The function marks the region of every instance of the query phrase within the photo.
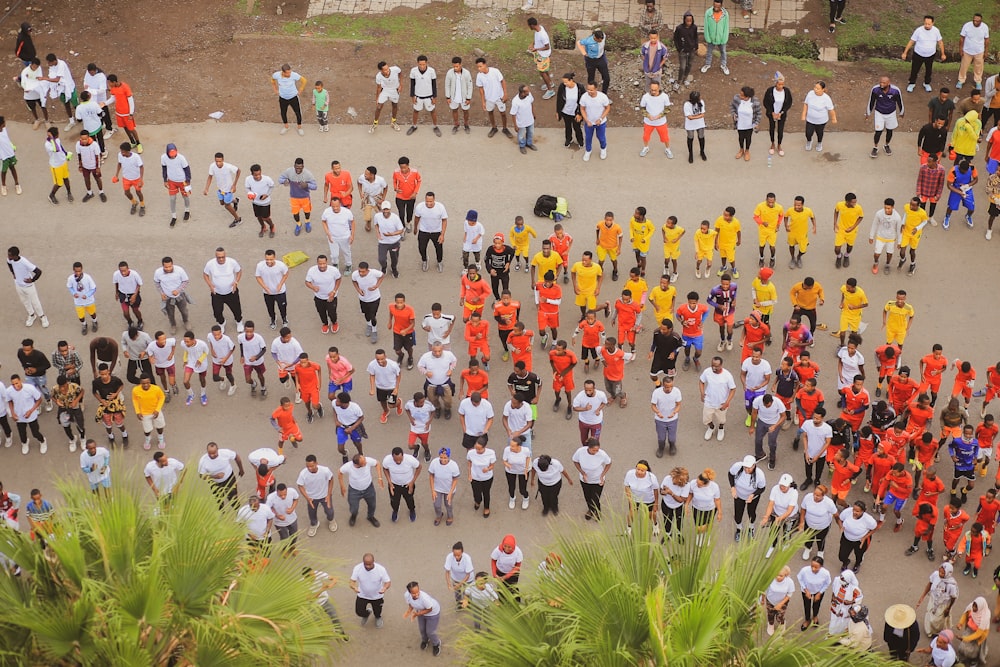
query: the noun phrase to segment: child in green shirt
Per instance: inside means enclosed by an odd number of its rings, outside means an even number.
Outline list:
[[[329,132],[328,120],[329,104],[329,92],[324,89],[324,85],[322,81],[316,81],[313,93],[313,105],[316,111],[317,119],[321,132]]]

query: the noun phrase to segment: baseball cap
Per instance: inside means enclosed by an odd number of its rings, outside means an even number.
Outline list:
[[[786,486],[786,487],[791,485],[793,481],[792,475],[785,473],[780,477],[778,482],[779,486]]]
[[[478,212],[475,210],[469,210],[466,216],[466,221],[474,222],[478,220]]]
[[[386,201],[383,201],[381,205],[381,209],[385,210],[387,209],[391,210],[391,206],[390,202]]]
[[[505,236],[501,233],[497,233],[493,235],[493,240],[497,240],[498,239],[502,241],[504,241]]]
[[[743,459],[742,464],[744,468],[748,468],[753,467],[756,463],[756,458],[752,455],[746,455]]]

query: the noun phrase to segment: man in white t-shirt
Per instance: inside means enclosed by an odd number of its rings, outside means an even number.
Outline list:
[[[214,442],[209,442],[206,447],[206,453],[200,458],[197,470],[199,476],[209,481],[213,486],[213,490],[221,506],[226,499],[231,503],[235,503],[237,495],[237,474],[233,471],[231,462],[235,462],[238,470],[238,476],[243,477],[245,473],[242,459],[237,452],[226,448],[221,448]]]
[[[113,184],[118,182],[120,175],[124,194],[131,205],[130,214],[135,214],[138,208],[139,217],[143,217],[145,213],[145,205],[142,191],[144,172],[144,166],[140,155],[132,150],[132,143],[124,142],[120,144],[120,153],[118,157],[118,164],[115,174],[112,179]],[[135,199],[131,192],[135,190]]]
[[[261,227],[258,237],[262,239],[267,229],[270,238],[274,238],[275,234],[274,224],[271,215],[271,194],[275,186],[274,180],[270,177],[262,174],[262,170],[260,164],[253,164],[250,169],[251,174],[245,180],[244,184],[247,198],[252,202],[252,210]]]
[[[103,190],[103,181],[100,168],[102,159],[102,149],[85,130],[80,133],[80,138],[76,145],[76,151],[78,159],[78,165],[83,176],[86,190],[81,202],[87,202],[95,196],[91,184],[92,177],[96,182],[101,201],[106,203],[107,197]],[[102,133],[99,128],[98,134]]]
[[[330,206],[325,209],[321,217],[322,224],[328,240],[329,248],[329,256],[334,267],[338,267],[340,258],[343,258],[344,267],[343,272],[350,274],[352,267],[352,247],[355,231],[353,214],[349,208],[343,206],[339,197],[333,196],[330,200]]]
[[[215,258],[207,262],[203,272],[203,277],[210,291],[213,313],[216,323],[225,328],[226,320],[224,314],[224,307],[228,306],[237,323],[237,333],[244,331],[243,316],[239,293],[238,284],[242,277],[242,269],[240,265],[235,259],[227,257],[225,249],[220,246],[215,249]]]
[[[186,289],[189,283],[189,276],[183,268],[174,264],[171,257],[166,256],[161,259],[161,268],[156,269],[153,279],[161,298],[170,326],[171,334],[176,333],[176,325],[175,308],[181,312],[183,326],[188,327],[188,297],[186,293]]]
[[[254,493],[249,496],[247,503],[237,511],[236,520],[244,524],[246,529],[246,540],[252,549],[263,550],[271,543],[270,534],[275,516],[273,511],[268,505],[262,505],[259,497]]]
[[[185,156],[179,152],[175,144],[169,143],[161,157],[161,168],[164,186],[168,191],[171,214],[170,227],[174,227],[177,221],[176,208],[176,201],[178,193],[183,197],[184,205],[184,221],[188,221],[190,216],[191,172],[190,166]]]
[[[436,409],[443,411],[443,415],[446,420],[451,418],[452,401],[455,391],[455,386],[451,376],[457,364],[457,358],[452,352],[445,350],[441,344],[434,344],[429,352],[424,353],[418,361],[417,367],[424,376],[424,392]]]
[[[606,393],[596,389],[596,383],[592,380],[587,380],[584,385],[584,389],[573,399],[572,408],[578,415],[581,444],[585,444],[591,438],[599,442],[604,418],[603,410],[609,402]]]
[[[502,74],[499,69],[488,66],[484,57],[477,57],[476,62],[477,73],[476,78],[476,86],[479,90],[483,110],[487,112],[492,127],[488,134],[488,138],[495,136],[498,131],[494,114],[494,110],[499,111],[504,135],[513,139],[513,135],[508,128],[506,116],[506,102],[507,98],[506,83]]]
[[[649,141],[655,130],[660,140],[664,144],[666,156],[672,160],[673,156],[669,146],[669,135],[666,118],[666,110],[671,104],[668,94],[662,92],[660,83],[655,81],[649,84],[649,92],[643,95],[639,105],[643,112],[643,147],[640,153],[640,157],[647,155],[649,150]]]
[[[376,212],[385,200],[388,188],[388,184],[384,177],[380,176],[376,167],[369,165],[358,179],[358,193],[362,208],[362,214],[365,221],[365,232],[371,231],[371,224]]]
[[[785,408],[783,403],[770,394],[764,394],[754,398],[752,402],[749,430],[754,436],[756,459],[761,460],[764,456],[763,445],[765,436],[768,442],[768,470],[774,470],[776,462],[777,440],[782,424],[786,420]]]
[[[81,121],[83,125],[83,131],[96,140],[104,157],[108,156],[107,155],[104,143],[103,122],[103,110],[106,105],[99,103],[93,99],[93,95],[89,92],[85,90],[80,93],[81,104],[75,109],[75,118]]]
[[[181,461],[169,457],[162,451],[157,451],[153,456],[153,460],[146,464],[144,471],[144,476],[154,495],[158,499],[162,497],[169,497],[178,481],[178,475],[185,467]]]
[[[263,260],[259,261],[255,270],[255,279],[262,289],[265,305],[269,316],[271,329],[276,329],[276,318],[275,305],[280,315],[283,326],[287,326],[287,304],[286,283],[289,271],[287,265],[276,258],[276,252],[272,249],[267,249]]]
[[[393,130],[400,131],[397,120],[398,105],[399,101],[401,68],[395,65],[390,66],[384,61],[380,61],[377,66],[378,71],[375,77],[376,90],[375,95],[376,106],[373,123],[369,129],[369,133],[374,133],[378,126],[380,115],[385,102],[391,102],[391,125]]]
[[[49,323],[39,299],[35,283],[42,274],[41,270],[29,260],[21,255],[18,246],[11,246],[7,252],[7,263],[15,283],[15,289],[27,313],[27,318],[25,325],[29,327],[35,322],[36,318],[41,318],[42,326],[47,328]]]
[[[336,266],[330,265],[326,255],[320,254],[317,258],[316,264],[308,270],[305,279],[305,286],[313,291],[314,305],[321,321],[321,331],[325,334],[331,332],[335,334],[339,332],[338,315],[337,317],[338,296],[342,275]]]
[[[541,90],[546,91],[543,96],[543,101],[555,97],[556,91],[550,76],[552,48],[548,33],[539,23],[535,17],[530,17],[527,21],[528,26],[533,32],[533,43],[529,50],[534,56],[536,68],[543,81]]]
[[[744,402],[747,415],[745,425],[750,426],[754,400],[765,394],[772,376],[772,369],[769,362],[762,358],[762,350],[759,346],[752,350],[751,356],[744,360],[741,366],[741,380],[744,390]]]
[[[214,160],[209,168],[203,195],[207,196],[211,185],[214,178],[217,198],[219,202],[234,219],[228,226],[233,228],[241,224],[242,220],[238,213],[239,198],[235,196],[236,185],[239,180],[241,170],[233,164],[225,162],[223,153],[217,152],[214,156]]]
[[[392,449],[390,454],[385,457],[382,462],[383,473],[389,484],[390,502],[392,513],[391,520],[397,522],[400,500],[405,500],[409,513],[411,523],[416,519],[414,495],[415,484],[422,470],[421,465],[415,456],[404,453],[402,448],[397,446]]]
[[[674,386],[672,377],[665,376],[660,387],[654,389],[651,399],[651,408],[653,412],[658,444],[656,457],[661,458],[668,443],[670,455],[676,455],[676,435],[682,398],[680,390]]]
[[[521,154],[526,154],[527,150],[538,151],[533,142],[533,133],[535,121],[532,105],[534,100],[527,85],[518,86],[518,95],[511,101],[510,111],[517,133],[517,140]]]
[[[426,192],[424,202],[416,205],[414,209],[414,233],[417,237],[418,243],[418,248],[421,258],[423,271],[427,271],[428,266],[427,255],[427,247],[429,243],[434,245],[437,262],[438,273],[443,272],[443,246],[448,220],[447,210],[442,203],[436,201],[434,192]]]
[[[391,203],[383,200],[380,206],[380,214],[373,216],[373,223],[376,229],[378,244],[378,260],[381,272],[386,273],[391,268],[391,272],[394,278],[399,278],[398,264],[400,245],[406,233],[402,220],[393,212]]]
[[[356,523],[357,516],[362,498],[366,502],[367,512],[367,519],[376,529],[381,525],[375,515],[377,497],[374,487],[376,480],[380,487],[384,488],[384,482],[382,468],[378,460],[373,457],[366,457],[358,452],[349,462],[343,464],[338,471],[337,475],[342,497],[346,495],[350,512],[349,525],[353,527]],[[345,474],[349,480],[346,486],[344,480]]]
[[[942,36],[939,30],[934,24],[934,16],[924,15],[923,24],[915,29],[902,54],[902,59],[905,60],[912,48],[912,60],[907,92],[913,92],[921,67],[925,67],[924,82],[923,86],[926,92],[932,92],[931,82],[932,70],[935,55],[939,48],[942,63],[947,59]]]
[[[236,342],[240,349],[241,362],[243,366],[245,382],[250,386],[250,395],[255,397],[258,387],[258,382],[253,380],[253,372],[257,374],[261,391],[261,396],[266,398],[267,392],[265,377],[265,359],[268,349],[266,341],[262,335],[256,332],[253,320],[246,320],[244,332],[237,336]]]
[[[385,350],[380,348],[376,350],[374,359],[366,366],[370,377],[370,395],[374,395],[381,406],[382,410],[380,420],[383,424],[387,422],[390,406],[396,406],[396,415],[401,415],[403,411],[403,406],[398,397],[398,390],[401,378],[401,369],[397,362],[386,357]]]
[[[805,421],[799,429],[805,434],[804,458],[806,475],[806,480],[798,487],[802,494],[814,483],[818,484],[822,482],[822,476],[826,463],[826,452],[832,440],[833,430],[831,425],[823,420],[827,412],[823,406],[815,408],[812,419]]]
[[[355,566],[350,577],[350,587],[357,595],[355,612],[361,619],[361,626],[366,625],[370,617],[374,615],[376,628],[383,628],[382,612],[384,601],[384,595],[391,585],[391,581],[386,569],[375,561],[373,554],[365,553],[362,562]],[[371,604],[371,612],[366,608]]]
[[[611,102],[606,94],[598,91],[595,83],[587,83],[586,92],[581,98],[579,104],[585,132],[585,151],[583,161],[589,161],[592,149],[593,140],[595,132],[601,149],[600,156],[602,160],[607,157],[606,124]]]
[[[351,282],[359,296],[360,309],[366,322],[366,331],[371,343],[374,344],[378,342],[377,317],[381,299],[380,287],[386,275],[381,271],[370,269],[368,262],[360,262],[357,270],[351,273]]]
[[[974,87],[981,90],[983,83],[984,57],[988,50],[990,37],[989,26],[983,20],[982,14],[976,12],[970,22],[965,23],[960,33],[960,41],[959,45],[961,56],[961,63],[957,78],[957,88],[962,89],[966,79],[969,65],[973,64]]]
[[[338,528],[332,503],[333,473],[328,466],[319,466],[315,455],[311,454],[306,456],[306,467],[301,470],[297,478],[296,485],[300,495],[307,508],[310,526],[306,533],[310,537],[316,536],[318,525],[318,510],[321,506],[329,523],[330,532],[336,532]]]
[[[76,123],[73,107],[78,103],[78,97],[76,91],[76,85],[70,70],[66,62],[60,59],[53,53],[49,53],[46,57],[46,64],[48,68],[47,77],[40,77],[39,80],[48,82],[52,91],[58,94],[58,99],[62,102],[69,121],[63,130],[69,132]]]
[[[463,432],[462,445],[465,450],[472,450],[478,438],[483,437],[488,440],[488,433],[494,421],[494,410],[490,402],[482,397],[481,391],[474,391],[460,402],[458,410]]]
[[[424,316],[421,323],[421,328],[428,333],[427,340],[427,347],[429,351],[435,343],[440,343],[445,350],[451,350],[450,336],[455,324],[455,316],[451,315],[443,314],[441,303],[433,303],[431,307],[431,313]]]
[[[736,392],[736,385],[732,374],[723,368],[723,359],[717,356],[712,358],[711,367],[704,370],[699,378],[699,385],[703,407],[703,423],[706,427],[705,440],[710,440],[717,427],[717,440],[721,442],[724,438],[724,427],[726,420],[726,412]]]
[[[279,483],[274,491],[269,494],[266,499],[266,505],[273,511],[275,516],[273,524],[281,541],[290,540],[290,547],[294,549],[296,542],[296,537],[298,529],[296,509],[299,501],[300,495],[296,489],[287,487],[285,483]]]
[[[409,76],[410,80],[410,95],[413,105],[413,118],[412,123],[406,134],[411,136],[417,129],[417,123],[420,110],[426,110],[430,112],[435,135],[441,137],[441,132],[437,124],[436,104],[437,92],[437,79],[435,69],[428,66],[428,59],[426,55],[420,55],[417,59],[417,65],[411,69]]]

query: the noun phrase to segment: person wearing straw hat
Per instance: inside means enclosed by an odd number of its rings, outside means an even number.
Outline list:
[[[944,630],[934,638],[929,646],[915,651],[919,653],[931,654],[931,661],[927,664],[936,667],[951,667],[956,664],[957,656],[956,652],[952,645],[954,634],[952,630]]]
[[[883,637],[889,651],[890,657],[895,660],[908,661],[910,655],[916,647],[920,640],[920,633],[919,624],[916,620],[916,611],[911,607],[904,604],[894,604],[887,609],[884,616],[885,622]]]

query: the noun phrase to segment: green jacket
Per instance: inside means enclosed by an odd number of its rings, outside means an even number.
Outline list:
[[[729,39],[729,12],[723,7],[722,14],[722,19],[717,22],[713,19],[713,8],[709,7],[705,12],[704,29],[704,40],[706,44],[727,44]]]

